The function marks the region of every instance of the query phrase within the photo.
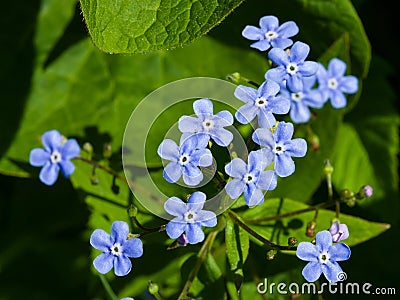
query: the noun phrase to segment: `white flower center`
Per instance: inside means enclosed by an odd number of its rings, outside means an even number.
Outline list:
[[[267,101],[266,99],[262,97],[258,97],[255,101],[255,104],[256,106],[262,108],[260,107],[265,107],[267,105]]]
[[[207,131],[209,131],[212,127],[213,129],[214,123],[214,121],[209,119],[205,119],[202,124],[203,128]]]
[[[195,222],[196,214],[196,213],[189,211],[185,213],[184,218],[186,222]]]
[[[119,243],[114,243],[114,244],[110,249],[112,254],[116,256],[118,256],[122,254],[122,245]]]
[[[275,144],[275,146],[273,150],[274,153],[279,155],[280,154],[284,152],[285,150],[284,146],[281,144]]]
[[[330,89],[336,89],[338,87],[338,83],[336,79],[337,78],[331,78],[329,79],[327,84]]]
[[[50,157],[52,163],[57,163],[61,161],[62,159],[62,157],[60,153],[56,150],[54,151],[53,152]]]
[[[278,37],[278,34],[276,32],[272,31],[269,31],[265,33],[265,38],[269,41],[270,41]]]
[[[255,176],[254,175],[250,173],[246,173],[243,178],[243,179],[245,183],[250,183],[254,181],[255,180]]]
[[[323,264],[326,264],[329,260],[330,256],[328,252],[322,252],[319,256],[319,262]]]
[[[179,160],[179,162],[181,165],[185,165],[185,164],[189,163],[190,159],[190,157],[186,155],[182,155]]]
[[[289,63],[286,67],[287,74],[288,73],[292,75],[296,74],[298,70],[298,66],[294,63]]]
[[[305,95],[301,92],[297,92],[299,93],[291,93],[291,99],[296,102],[300,102],[304,96]]]

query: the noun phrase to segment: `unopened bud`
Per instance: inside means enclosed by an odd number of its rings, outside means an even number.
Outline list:
[[[307,224],[306,231],[306,236],[310,237],[314,237],[315,235],[316,226],[316,222],[315,221],[311,221]]]
[[[288,240],[288,246],[292,246],[291,247],[296,245],[297,241],[298,240],[294,237],[289,237]]]
[[[331,164],[329,160],[327,158],[324,163],[325,163],[323,171],[324,171],[325,175],[331,175],[333,173],[334,169]]]
[[[148,290],[150,294],[154,295],[158,295],[159,290],[159,286],[157,284],[150,281],[149,283]]]
[[[226,79],[236,84],[240,84],[242,80],[241,81],[241,77],[240,73],[236,72],[235,73],[229,74],[226,76]]]
[[[267,260],[273,260],[275,257],[278,251],[274,249],[272,249],[268,251],[267,254]]]
[[[91,184],[93,185],[97,185],[99,184],[99,180],[96,174],[92,174],[90,177]]]
[[[110,158],[112,154],[112,148],[110,143],[106,143],[105,145],[104,143],[103,153],[103,157],[106,159]]]
[[[345,189],[340,192],[340,196],[341,200],[346,201],[346,200],[354,198],[354,193],[347,189]]]
[[[128,210],[128,213],[129,217],[136,217],[138,212],[138,211],[137,207],[131,204]]]
[[[373,195],[373,189],[372,187],[368,185],[365,185],[361,187],[359,191],[356,195],[356,198],[360,200],[365,198],[370,197]]]
[[[314,151],[318,151],[320,148],[320,141],[319,137],[315,134],[313,134],[313,135],[309,137],[309,142],[311,146],[311,150]]]
[[[88,142],[87,142],[83,144],[83,150],[90,154],[94,153],[93,152],[93,148],[92,144],[91,144]]]
[[[179,245],[179,246],[183,246],[183,247],[187,246],[188,242],[188,239],[185,233],[181,234],[178,238],[177,241]]]

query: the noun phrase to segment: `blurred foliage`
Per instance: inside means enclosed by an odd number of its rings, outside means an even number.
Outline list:
[[[294,20],[301,30],[295,38],[311,45],[311,57],[325,64],[334,56],[348,62],[348,71],[362,79],[362,91],[349,98],[349,106],[343,110],[333,110],[328,102],[322,110],[315,110],[316,118],[309,125],[296,127],[296,135],[310,140],[312,134],[319,136],[320,150],[310,150],[305,158],[296,160],[296,174],[279,180],[277,189],[268,194],[269,199],[261,207],[245,210],[241,198],[235,206],[245,220],[291,211],[326,201],[327,190],[323,172],[323,161],[329,157],[334,167],[333,180],[336,197],[344,187],[357,191],[362,184],[374,186],[374,196],[353,208],[343,207],[343,222],[349,224],[353,257],[342,265],[352,282],[369,282],[376,286],[398,286],[396,268],[387,262],[397,262],[396,251],[385,251],[398,248],[399,221],[398,162],[399,80],[395,72],[399,63],[390,41],[394,31],[391,23],[395,18],[393,9],[384,10],[375,1],[361,0],[352,2],[348,0],[322,1],[301,0],[291,1],[245,1],[206,36],[200,37],[217,24],[241,1],[178,1],[159,1],[159,7],[165,7],[155,19],[156,8],[146,9],[146,3],[122,1],[109,2],[65,0],[34,0],[30,1],[10,1],[4,4],[0,33],[0,82],[3,106],[0,113],[0,217],[2,244],[0,248],[0,299],[107,299],[106,294],[90,261],[99,253],[91,249],[88,240],[93,228],[108,230],[115,219],[129,221],[127,210],[132,202],[139,207],[139,220],[147,227],[162,225],[163,221],[147,212],[136,200],[123,182],[98,169],[96,175],[99,185],[91,184],[92,166],[76,161],[77,169],[70,181],[60,178],[55,186],[49,188],[37,181],[38,169],[28,165],[29,150],[40,145],[40,136],[45,130],[57,129],[68,137],[76,137],[80,144],[90,142],[94,147],[95,159],[109,165],[122,175],[121,148],[125,126],[134,107],[151,91],[174,80],[197,76],[225,79],[227,74],[238,72],[256,82],[261,82],[268,65],[265,54],[249,48],[249,41],[240,36],[245,25],[257,25],[259,17],[274,13],[281,21]],[[226,226],[218,235],[193,281],[189,294],[198,299],[263,299],[256,291],[257,283],[267,276],[269,281],[302,282],[301,269],[304,264],[292,255],[281,253],[272,261],[266,259],[268,251],[229,220],[221,216],[218,223]],[[163,299],[176,299],[195,264],[201,244],[166,251],[171,242],[163,232],[144,237],[144,256],[133,261],[133,271],[127,276],[116,280],[111,272],[106,277],[120,297],[133,296],[137,299],[153,299],[147,290],[149,280],[158,284]],[[312,219],[312,212],[295,217],[251,226],[262,235],[284,245],[290,235],[305,241],[305,223]],[[191,105],[183,105],[155,123],[150,148],[155,149],[168,129],[184,113],[191,114]],[[330,210],[321,210],[318,221],[318,230],[326,229],[335,213]],[[151,177],[161,181],[161,161],[150,155]],[[162,191],[182,197],[187,191],[163,182]],[[148,54],[112,55],[101,52],[96,46],[107,52],[139,52],[162,49]],[[111,144],[112,154],[110,158],[102,156],[105,143]],[[134,171],[140,185],[141,171],[138,166]],[[207,193],[216,187],[208,185]],[[130,222],[133,232],[139,230]],[[144,24],[150,28],[143,34]],[[274,294],[273,299],[284,298]]]

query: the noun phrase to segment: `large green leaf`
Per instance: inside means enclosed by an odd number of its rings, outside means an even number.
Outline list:
[[[314,211],[308,212],[274,221],[264,222],[250,225],[256,232],[268,239],[281,245],[287,245],[288,237],[296,237],[299,242],[304,241],[309,241],[312,239],[306,236],[306,225],[314,218]],[[349,227],[350,237],[344,242],[351,246],[359,244],[368,240],[382,233],[391,227],[389,224],[379,223],[365,220],[358,217],[344,214],[340,214],[340,222],[345,224]],[[242,216],[244,220],[253,220],[278,214],[283,214],[307,208],[308,206],[302,203],[288,199],[269,199],[262,205],[245,211]],[[335,212],[331,210],[320,209],[318,215],[316,228],[316,232],[323,230],[327,230],[330,226],[332,221],[335,217]]]
[[[131,53],[146,52],[155,50],[176,48],[192,41],[206,33],[213,27],[222,21],[242,0],[225,1],[221,0],[200,0],[194,1],[182,0],[178,1],[168,0],[149,1],[121,0],[111,1],[81,0],[82,9],[90,33],[95,44],[103,51],[113,53]]]

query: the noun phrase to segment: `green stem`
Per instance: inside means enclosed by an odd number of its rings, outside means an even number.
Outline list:
[[[116,295],[112,289],[110,285],[106,279],[104,275],[100,274],[99,276],[103,285],[103,286],[106,291],[108,295],[111,300],[119,300],[119,299]]]
[[[178,298],[178,300],[185,300],[187,299],[187,295],[194,280],[199,271],[200,268],[206,257],[206,255],[210,250],[215,239],[218,233],[217,231],[212,231],[207,237],[198,254],[197,255],[197,260],[195,266],[192,270]]]
[[[284,246],[276,244],[272,242],[260,235],[249,227],[247,225],[237,214],[230,210],[227,211],[228,216],[232,219],[232,221],[241,227],[247,232],[255,238],[257,239],[266,245],[274,249],[281,250],[292,250],[296,251],[297,247],[289,246]]]

